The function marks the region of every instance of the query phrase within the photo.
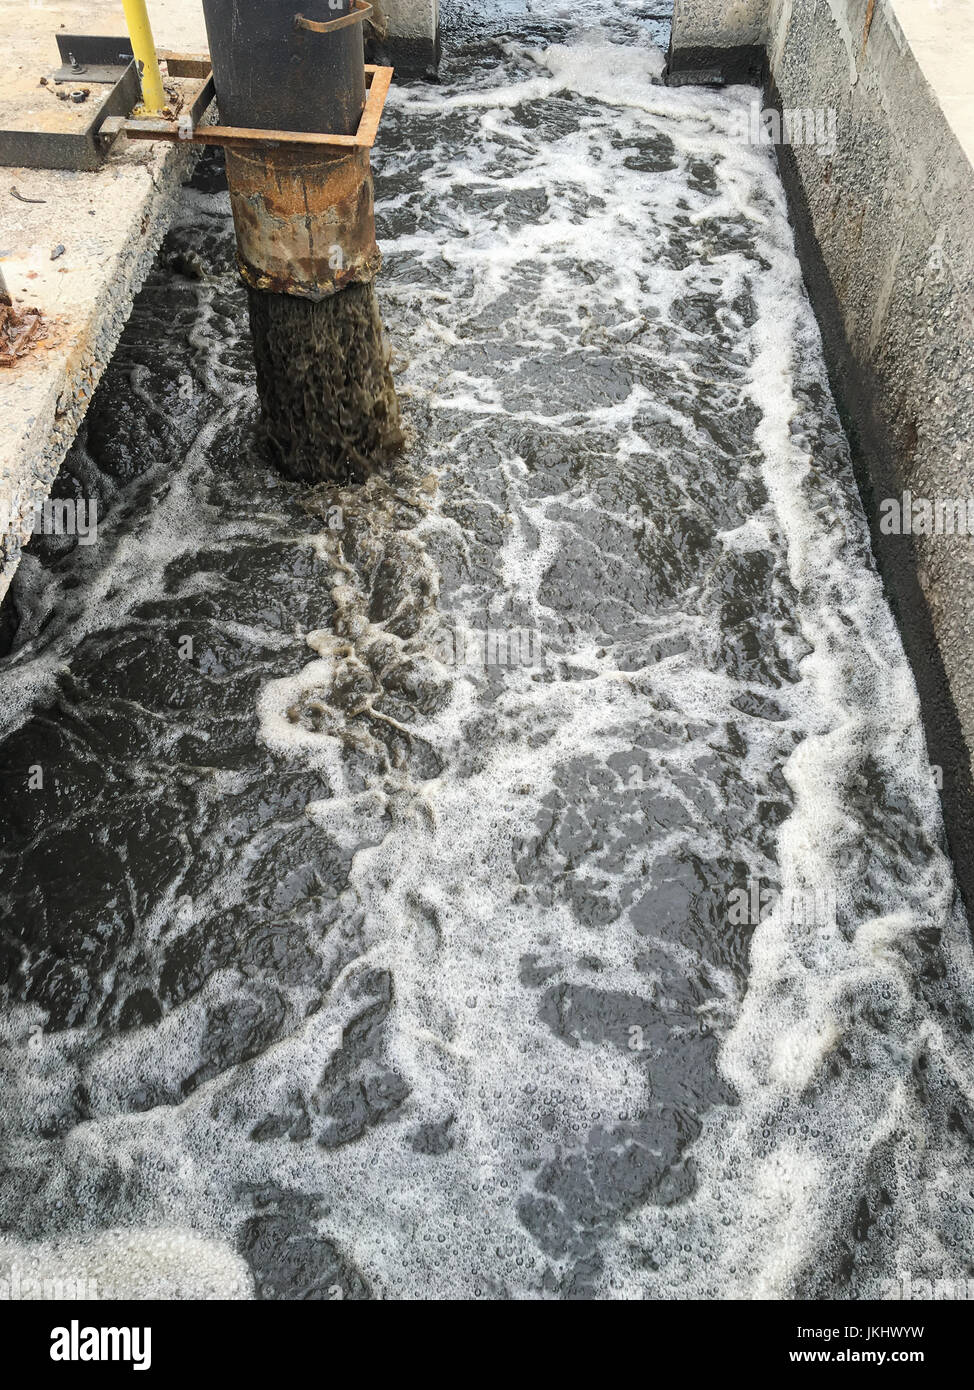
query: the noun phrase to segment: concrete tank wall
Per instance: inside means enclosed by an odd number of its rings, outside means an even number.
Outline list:
[[[367,46],[367,57],[371,61],[393,65],[401,77],[424,75],[435,70],[440,57],[439,0],[374,0],[376,11],[376,28],[380,35],[370,40]]]
[[[974,820],[970,761],[974,742],[974,534],[887,534],[906,493],[920,512],[950,500],[974,499],[974,79],[974,9],[964,0],[745,0],[677,0],[670,64],[676,78],[740,79],[742,52],[756,42],[765,54],[766,105],[820,112],[835,123],[834,148],[812,143],[782,144],[778,150],[807,279],[826,341],[834,387],[851,441],[878,560],[920,688],[932,763],[942,769],[944,805],[953,852],[970,902],[974,900]]]
[[[759,81],[763,69],[769,6],[770,0],[675,0],[672,26],[673,44],[679,59],[672,72],[687,81]]]

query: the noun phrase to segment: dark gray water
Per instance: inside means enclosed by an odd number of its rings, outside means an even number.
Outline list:
[[[3,779],[0,1261],[96,1279],[102,1293],[319,1297],[899,1297],[903,1277],[964,1280],[971,1260],[971,960],[908,668],[880,589],[770,153],[734,137],[754,93],[670,91],[659,86],[658,24],[634,7],[612,33],[581,19],[522,16],[500,37],[470,23],[447,58],[444,84],[396,90],[376,154],[382,304],[410,441],[401,464],[363,489],[296,490],[254,452],[255,389],[226,195],[191,188],[60,483],[100,502],[97,545],[39,540],[17,579],[18,646],[0,667]]]

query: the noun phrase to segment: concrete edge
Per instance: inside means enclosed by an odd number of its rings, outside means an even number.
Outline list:
[[[441,38],[439,26],[434,33],[429,37],[406,36],[389,36],[383,39],[372,38],[366,41],[366,62],[395,67],[395,78],[435,78],[441,56]]]
[[[104,278],[84,332],[78,336],[60,374],[53,375],[42,404],[38,406],[29,432],[21,438],[20,474],[26,485],[20,497],[20,523],[0,539],[0,604],[4,600],[23,551],[30,539],[34,505],[45,500],[83,421],[97,385],[113,355],[129,317],[134,299],[153,265],[168,228],[182,185],[190,175],[199,151],[173,145],[154,173],[145,196],[131,220],[129,233],[111,275]]]
[[[764,86],[768,71],[767,53],[763,45],[741,44],[724,48],[704,45],[673,46],[672,40],[663,79],[671,86],[695,85],[716,86],[741,84]]]
[[[398,78],[435,78],[441,54],[439,0],[373,0],[376,10],[373,32],[366,31],[366,61],[395,67]]]

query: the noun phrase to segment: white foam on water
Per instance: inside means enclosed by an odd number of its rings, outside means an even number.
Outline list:
[[[23,1243],[0,1235],[0,1297],[7,1299],[55,1301],[174,1300],[238,1300],[252,1297],[253,1283],[247,1265],[233,1249],[216,1240],[203,1238],[193,1231],[176,1229],[107,1231],[79,1240]]]
[[[499,524],[491,591],[471,577],[452,593],[450,615],[463,635],[503,622],[541,630],[542,661],[498,674],[473,664],[441,669],[449,700],[409,728],[442,758],[439,775],[385,765],[364,786],[345,755],[355,721],[323,701],[348,648],[382,632],[350,573],[334,573],[345,631],[312,631],[305,668],[266,683],[255,711],[264,743],[301,767],[322,770],[334,794],[307,807],[307,818],[352,857],[341,926],[318,943],[335,976],[320,1008],[302,986],[286,990],[289,1030],[259,1055],[209,1078],[181,1102],[123,1114],[125,1098],[145,1083],[176,1089],[198,1063],[208,1009],[233,1006],[242,985],[228,969],[152,1027],[93,1043],[81,1031],[41,1034],[33,1011],[12,1011],[0,1052],[11,1108],[5,1144],[24,1167],[50,1160],[35,1122],[84,1083],[91,1117],[70,1129],[48,1190],[97,1213],[97,1174],[107,1167],[126,1175],[135,1234],[92,1236],[92,1265],[119,1287],[139,1286],[161,1241],[160,1287],[178,1287],[199,1255],[173,1227],[193,1227],[202,1251],[198,1289],[249,1288],[228,1248],[240,1213],[234,1187],[272,1183],[322,1200],[318,1225],[383,1297],[539,1297],[581,1257],[541,1247],[522,1219],[547,1169],[585,1152],[590,1135],[638,1121],[670,1083],[674,1052],[717,1036],[720,1072],[737,1101],[704,1109],[701,1133],[681,1154],[696,1176],[680,1200],[645,1198],[587,1222],[600,1258],[589,1285],[606,1297],[792,1297],[811,1263],[834,1260],[864,1191],[885,1183],[898,1235],[882,1271],[867,1267],[858,1294],[902,1266],[947,1276],[963,1269],[970,1243],[946,1211],[950,1191],[971,1187],[970,1163],[921,1100],[914,1073],[925,1058],[929,1088],[972,1100],[972,1048],[951,1016],[951,1000],[974,998],[974,966],[943,840],[912,679],[875,571],[845,454],[815,458],[798,430],[811,388],[833,422],[819,338],[800,277],[782,192],[769,154],[734,137],[754,92],[669,90],[657,85],[659,54],[615,45],[599,32],[536,53],[510,45],[511,81],[393,91],[397,122],[432,120],[441,132],[415,199],[418,229],[391,233],[383,253],[416,273],[384,284],[387,326],[406,363],[403,395],[433,412],[443,493],[414,531],[418,547],[450,549],[459,566],[474,544],[442,498],[470,464],[471,498]],[[637,522],[663,545],[676,518],[701,508],[682,458],[715,449],[695,402],[711,390],[729,418],[749,404],[758,423],[743,457],[725,449],[721,464],[764,492],[742,521],[717,533],[724,555],[773,559],[776,650],[799,664],[800,678],[772,690],[781,718],[750,721],[740,777],[762,788],[782,747],[791,808],[771,856],[743,830],[734,787],[705,782],[711,812],[701,816],[699,763],[721,746],[737,699],[770,691],[716,659],[728,637],[692,593],[683,612],[632,600],[632,637],[615,643],[590,622],[583,570],[572,620],[555,603],[548,577],[596,511],[627,527],[627,501],[592,494],[582,476],[539,496],[527,458],[493,427],[543,427],[569,458],[581,434],[613,439],[619,465],[665,469],[679,502]],[[746,975],[658,923],[634,929],[640,893],[668,856],[737,864],[788,892],[829,891],[837,917],[801,927],[778,908],[756,926]],[[411,1088],[397,1113],[339,1148],[249,1134],[297,1090],[311,1096],[381,971],[394,983],[381,1057]],[[166,559],[213,540],[213,517],[194,523],[191,473],[241,400],[231,390],[139,537],[148,566],[125,545],[91,581],[77,622],[94,632],[152,593]],[[521,981],[525,957],[566,990],[613,992],[655,1011],[667,1034],[655,1058],[539,1019],[544,990]],[[668,388],[574,400],[564,389],[527,401],[514,389],[538,353],[620,342]],[[867,757],[912,806],[930,848],[921,857],[879,840],[870,854],[849,797]],[[727,373],[717,374],[682,310],[695,295],[715,301],[733,340]],[[518,876],[569,777],[562,861],[539,879]],[[557,98],[570,101],[578,119],[541,143],[520,124],[519,107]],[[469,326],[515,296],[516,331],[503,323],[478,367],[452,363],[476,335]],[[26,711],[78,635],[19,668],[11,703]],[[536,218],[506,221],[451,194],[478,190],[511,198],[543,191]],[[603,778],[613,801],[596,828],[571,769]],[[411,1135],[453,1117],[453,1147],[434,1156],[416,1151]],[[498,486],[480,498],[471,459],[496,438]],[[685,814],[634,827],[646,789]],[[929,949],[946,972],[935,1010],[919,978]],[[700,986],[695,1015],[670,995],[668,970]],[[83,1258],[33,1246],[39,1268],[69,1268]],[[566,883],[606,904],[604,916],[577,911]],[[659,140],[657,168],[625,161],[642,142]],[[585,1225],[558,1187],[550,1200],[569,1228]],[[312,699],[326,704],[320,728],[291,715]],[[709,192],[690,180],[698,161],[716,172]],[[203,311],[197,333],[204,348],[218,331]],[[555,676],[563,660],[585,671],[584,680]],[[216,891],[241,900],[231,869]],[[763,265],[733,243],[747,232]],[[656,656],[653,644],[677,637],[683,646]],[[667,251],[691,235],[685,264]],[[432,638],[432,612],[415,647]]]

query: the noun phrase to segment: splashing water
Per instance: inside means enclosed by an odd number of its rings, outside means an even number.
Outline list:
[[[3,665],[3,1108],[0,1258],[57,1269],[82,1264],[116,1292],[284,1297],[884,1297],[901,1277],[961,1278],[971,1258],[971,951],[943,837],[912,681],[875,569],[773,162],[735,137],[752,92],[668,90],[657,83],[662,61],[635,18],[613,33],[564,25],[560,43],[473,36],[440,85],[395,90],[376,163],[383,303],[410,440],[394,471],[361,487],[293,490],[253,453],[254,387],[226,196],[190,189],[166,252],[206,266],[198,282],[158,269],[144,291],[60,486],[100,499],[98,545],[40,544],[17,576],[18,645]]]

